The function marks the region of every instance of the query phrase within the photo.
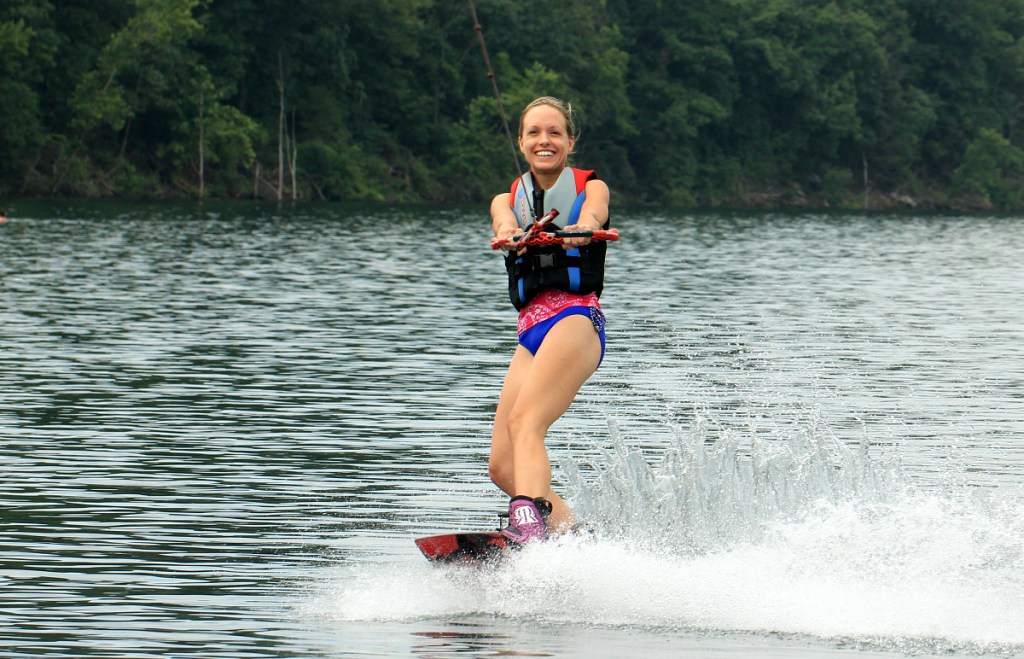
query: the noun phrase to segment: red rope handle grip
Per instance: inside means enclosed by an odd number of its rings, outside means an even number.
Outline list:
[[[521,243],[516,240],[501,240],[496,237],[491,239],[491,248],[495,250],[505,247],[513,247],[523,245],[531,246],[536,245],[562,245],[565,238],[589,237],[592,241],[616,241],[620,238],[617,228],[609,230],[575,230],[551,232],[541,232],[526,236]]]

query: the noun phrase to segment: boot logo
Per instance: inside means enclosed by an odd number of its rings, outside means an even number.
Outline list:
[[[517,508],[513,511],[513,515],[516,526],[521,526],[529,524],[535,524],[539,522],[536,514],[534,510],[531,506],[524,505]]]

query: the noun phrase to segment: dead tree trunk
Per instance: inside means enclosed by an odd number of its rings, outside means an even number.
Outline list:
[[[205,191],[205,147],[204,143],[205,135],[205,109],[204,105],[205,99],[205,91],[200,88],[199,104],[198,113],[199,111],[198,134],[198,176],[199,182],[198,196],[201,201],[204,197]]]
[[[285,94],[283,64],[283,52],[279,50],[279,76],[277,81],[279,90],[279,128],[278,151],[278,175],[277,198],[279,201],[283,199],[283,193],[285,162],[286,117],[285,104]]]

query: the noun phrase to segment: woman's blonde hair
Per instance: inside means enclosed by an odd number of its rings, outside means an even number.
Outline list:
[[[572,117],[572,108],[571,103],[567,104],[557,98],[549,96],[544,96],[536,99],[531,102],[525,107],[520,116],[518,135],[522,138],[523,130],[523,120],[526,114],[533,108],[543,105],[547,105],[553,107],[561,113],[565,119],[568,135],[575,140],[576,136],[574,123]]]

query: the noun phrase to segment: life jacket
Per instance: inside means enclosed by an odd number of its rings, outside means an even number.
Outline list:
[[[580,247],[565,249],[560,245],[529,246],[521,256],[510,250],[504,258],[508,274],[510,300],[517,310],[523,308],[542,288],[551,288],[581,294],[596,292],[599,296],[603,288],[604,263],[607,246],[606,242],[596,241]],[[511,206],[521,228],[525,231],[540,217],[553,209],[558,210],[557,225],[553,222],[549,228],[554,231],[577,223],[586,196],[585,189],[586,183],[597,178],[595,171],[566,167],[554,185],[549,190],[535,189],[532,174],[522,176],[514,180],[511,186]],[[611,221],[606,221],[602,229],[607,229]]]

